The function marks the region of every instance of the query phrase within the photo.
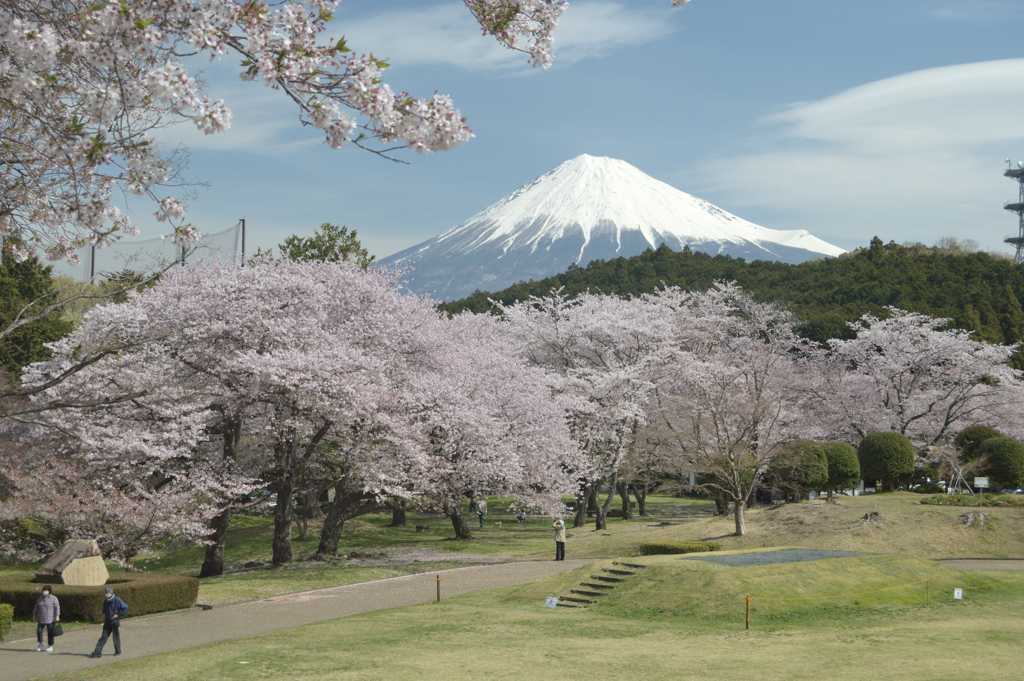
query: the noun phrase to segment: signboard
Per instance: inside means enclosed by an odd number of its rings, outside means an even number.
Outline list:
[[[974,477],[974,486],[977,488],[989,488],[989,477]]]
[[[957,600],[963,600],[963,590],[960,588],[955,588],[954,591],[954,599]]]
[[[547,597],[545,603],[545,607],[553,608],[557,607],[558,598],[554,597]]]

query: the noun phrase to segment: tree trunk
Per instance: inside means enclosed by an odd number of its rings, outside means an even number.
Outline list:
[[[232,513],[230,505],[222,510],[220,514],[210,520],[211,533],[207,538],[213,542],[206,548],[205,559],[200,571],[200,577],[218,576],[223,574],[224,554],[227,533]],[[219,428],[211,429],[211,434],[221,434],[223,439],[222,453],[224,460],[237,461],[237,450],[241,435],[242,421],[241,417],[233,417],[227,416],[221,423]]]
[[[275,513],[272,563],[276,566],[291,562],[293,558],[291,546],[291,540],[293,516],[293,482],[290,473],[277,481],[277,489]]]
[[[734,502],[735,524],[735,536],[744,536],[747,534],[744,517],[744,512],[745,504],[743,500],[738,500]]]
[[[407,502],[403,499],[399,499],[392,508],[392,520],[390,524],[391,527],[405,527],[407,522],[406,513]]]
[[[601,484],[601,480],[596,480],[593,485],[590,496],[588,497],[587,514],[589,518],[593,516],[599,511],[599,493]]]
[[[347,519],[343,511],[336,504],[332,503],[325,518],[316,555],[317,560],[322,559],[326,556],[336,556],[338,544],[340,540],[340,534]]]
[[[573,528],[581,528],[585,526],[586,520],[586,510],[588,506],[591,487],[588,485],[584,487],[581,495],[577,495],[577,502],[574,520],[573,524]]]
[[[641,518],[646,516],[646,507],[647,485],[643,484],[638,488],[634,487],[634,494],[637,504],[638,514]]]
[[[320,505],[320,498],[324,490],[317,488],[307,490],[305,498],[306,519],[315,519],[325,516]]]
[[[462,539],[467,540],[472,538],[470,530],[462,509],[461,499],[456,499],[446,504],[445,510],[451,521],[456,535],[456,539]]]
[[[202,578],[223,575],[224,553],[227,529],[229,525],[232,512],[230,508],[226,508],[210,520],[209,525],[212,533],[206,537],[212,542],[206,547],[205,558],[198,577]]]
[[[622,501],[622,520],[628,520],[632,518],[631,509],[631,505],[629,497],[629,484],[621,481],[618,486],[618,492]]]
[[[714,491],[712,494],[716,507],[716,515],[723,516],[728,516],[728,502],[722,492],[718,491]]]
[[[616,491],[617,483],[616,479],[614,475],[609,486],[609,492],[605,502],[603,505],[598,504],[598,508],[595,523],[595,530],[603,530],[607,529],[607,524],[606,520],[608,511],[614,499]]]

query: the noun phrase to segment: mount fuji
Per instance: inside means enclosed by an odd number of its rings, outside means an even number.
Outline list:
[[[497,291],[520,281],[546,277],[565,271],[572,263],[583,267],[593,260],[634,256],[664,243],[676,251],[688,245],[692,250],[745,258],[797,263],[824,256],[835,257],[846,252],[802,230],[780,231],[758,226],[649,176],[622,160],[581,155],[564,163],[462,223],[436,237],[379,261],[380,266],[406,268],[405,283],[411,290],[448,300],[464,297],[477,290]]]

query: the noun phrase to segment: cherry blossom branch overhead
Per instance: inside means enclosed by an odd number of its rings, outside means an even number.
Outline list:
[[[452,149],[472,137],[472,131],[450,98],[439,94],[422,98],[395,91],[382,80],[388,64],[372,55],[353,52],[331,22],[338,0],[143,0],[136,2],[69,0],[0,0],[0,232],[5,248],[21,259],[40,251],[52,260],[75,259],[74,250],[86,245],[102,246],[138,230],[113,202],[115,192],[150,198],[156,205],[156,217],[174,226],[174,240],[184,243],[196,239],[199,230],[183,221],[186,207],[181,197],[164,195],[164,190],[178,183],[183,157],[159,147],[155,131],[186,120],[208,135],[228,130],[233,115],[227,102],[205,91],[203,83],[190,75],[183,61],[196,55],[214,60],[229,55],[241,59],[241,77],[281,92],[298,107],[300,124],[321,130],[327,145],[340,149],[350,144],[382,154],[404,147],[422,153]],[[533,65],[545,68],[551,64],[553,33],[567,3],[554,0],[463,0],[483,30],[508,48],[527,52]]]

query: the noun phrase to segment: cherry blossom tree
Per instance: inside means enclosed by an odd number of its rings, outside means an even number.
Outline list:
[[[533,365],[542,368],[551,375],[555,388],[569,405],[573,435],[589,459],[590,465],[582,473],[575,527],[585,524],[586,508],[604,485],[610,486],[604,505],[598,505],[595,528],[604,530],[606,515],[616,493],[619,472],[638,428],[646,421],[646,406],[665,358],[665,342],[669,336],[663,320],[646,301],[586,293],[569,300],[559,291],[548,296],[499,307],[520,345],[520,352]]]
[[[24,377],[29,385],[47,382],[80,352],[113,338],[148,338],[146,343],[103,359],[46,390],[38,399],[76,402],[81,396],[131,393],[135,397],[102,409],[66,408],[40,414],[37,423],[67,439],[66,457],[89,474],[113,469],[148,492],[157,484],[176,485],[190,492],[192,519],[211,521],[203,533],[210,543],[203,574],[218,574],[223,562],[223,542],[233,503],[260,480],[276,492],[274,563],[290,562],[294,498],[301,480],[313,475],[336,492],[326,517],[318,554],[334,554],[344,521],[375,508],[391,497],[429,498],[448,504],[456,485],[518,496],[550,511],[575,474],[577,446],[569,439],[563,412],[541,372],[512,357],[490,318],[447,320],[425,298],[400,294],[395,274],[365,269],[349,261],[310,263],[256,259],[243,269],[216,263],[168,272],[154,288],[130,294],[126,302],[93,309],[75,334],[55,345],[53,360],[31,366]]]
[[[924,449],[965,427],[982,423],[1014,428],[1024,396],[1021,374],[1006,363],[1017,347],[988,344],[973,340],[969,331],[945,328],[951,320],[890,308],[887,320],[867,315],[849,325],[856,337],[849,340],[832,340],[819,354],[820,378],[814,388],[818,411],[829,420],[834,436],[854,442],[875,431],[895,431],[907,436]]]
[[[547,374],[538,367],[527,365],[517,354],[507,323],[499,322],[489,315],[464,314],[444,323],[445,342],[438,343],[432,369],[418,376],[420,383],[412,413],[427,440],[426,459],[413,476],[414,491],[424,499],[435,503],[449,516],[458,539],[469,539],[471,534],[462,509],[462,499],[471,493],[513,497],[521,504],[555,516],[563,512],[562,496],[576,492],[578,475],[587,469],[587,462],[570,434],[565,401],[557,395]]]
[[[94,459],[156,461],[148,466],[163,471],[162,462],[185,461],[194,470],[199,444],[219,435],[225,440],[219,460],[232,462],[243,434],[263,450],[264,458],[257,467],[270,472],[278,495],[275,522],[275,562],[289,561],[295,477],[330,431],[340,426],[380,418],[376,404],[386,401],[381,348],[388,348],[409,335],[400,329],[412,327],[416,313],[437,317],[423,302],[396,294],[393,279],[349,263],[313,264],[261,261],[240,269],[218,264],[169,272],[155,288],[131,295],[126,303],[93,309],[77,332],[54,348],[54,360],[30,368],[25,377],[28,383],[45,383],[79,352],[106,341],[107,336],[149,339],[136,349],[109,356],[51,388],[42,399],[61,398],[73,403],[82,394],[102,395],[130,391],[138,397],[104,410],[66,409],[49,413],[46,423],[83,441]],[[232,495],[226,494],[214,530],[226,527]]]
[[[788,441],[817,434],[806,406],[806,384],[813,380],[812,365],[807,363],[807,343],[796,335],[792,316],[775,304],[757,302],[734,284],[718,283],[705,293],[688,293],[672,288],[650,296],[651,302],[661,307],[673,328],[672,344],[675,349],[669,376],[658,387],[658,410],[653,416],[676,440],[677,469],[687,468],[702,473],[702,486],[713,495],[722,495],[734,505],[736,535],[746,535],[744,508],[773,455]]]

